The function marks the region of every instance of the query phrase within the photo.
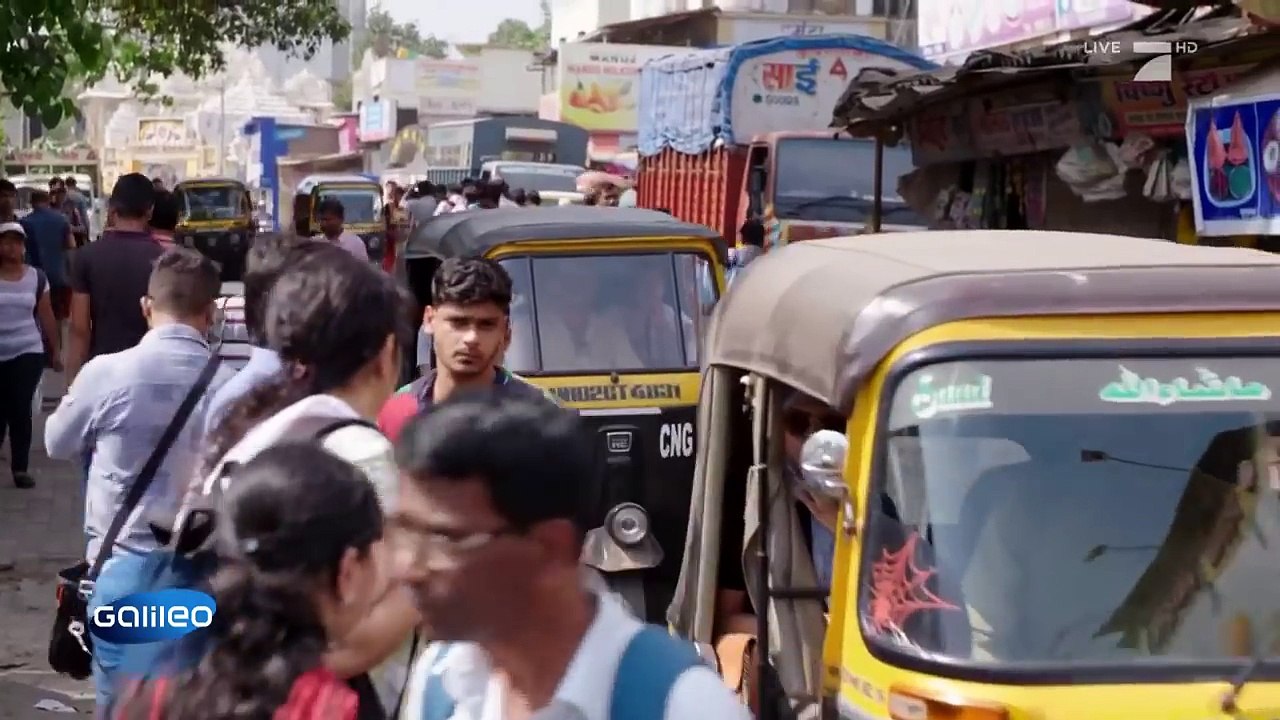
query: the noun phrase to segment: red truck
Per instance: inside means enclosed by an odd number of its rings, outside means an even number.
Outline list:
[[[875,149],[873,141],[853,139],[829,127],[836,102],[859,72],[869,67],[899,73],[930,69],[936,66],[908,51],[872,38],[854,34],[771,38],[726,48],[678,53],[648,62],[640,72],[637,201],[641,207],[669,209],[678,218],[716,228],[732,242],[746,217],[760,218],[765,223],[770,248],[794,240],[852,234],[861,231],[869,220],[874,196]],[[896,192],[897,178],[913,170],[910,149],[902,145],[883,149],[883,229],[923,228],[925,221],[909,209]]]

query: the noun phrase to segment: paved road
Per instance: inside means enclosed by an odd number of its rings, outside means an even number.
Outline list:
[[[37,423],[31,468],[38,484],[33,490],[19,490],[12,485],[8,471],[8,447],[0,448],[0,720],[26,720],[39,717],[54,720],[60,713],[34,709],[34,703],[49,697],[86,711],[92,707],[90,683],[62,679],[49,670],[45,656],[54,600],[54,577],[58,569],[74,563],[83,554],[84,540],[82,527],[83,493],[81,475],[70,463],[50,460],[43,454],[43,415]],[[61,377],[50,375],[45,381],[45,395],[60,396],[63,387]]]

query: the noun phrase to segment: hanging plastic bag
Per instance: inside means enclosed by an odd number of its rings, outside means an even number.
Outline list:
[[[1147,171],[1143,192],[1144,196],[1156,202],[1163,202],[1173,199],[1171,184],[1171,170],[1167,153],[1161,153],[1151,164]]]
[[[1125,168],[1119,147],[1111,143],[1097,143],[1087,142],[1072,146],[1056,164],[1055,171],[1072,192],[1087,202],[1095,202],[1104,200],[1123,199],[1127,194],[1125,183]]]
[[[1055,170],[1060,179],[1070,187],[1091,185],[1117,173],[1119,169],[1105,145],[1091,142],[1082,142],[1071,146],[1056,163]]]
[[[1142,133],[1131,133],[1126,135],[1119,148],[1119,158],[1125,169],[1138,169],[1146,166],[1149,155],[1156,146],[1155,141],[1149,136]]]
[[[1188,158],[1182,157],[1174,164],[1170,174],[1170,189],[1174,197],[1180,200],[1187,201],[1192,200],[1193,187],[1189,162]]]

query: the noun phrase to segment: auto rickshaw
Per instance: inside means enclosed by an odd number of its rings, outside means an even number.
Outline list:
[[[344,210],[345,228],[360,237],[365,244],[371,262],[381,264],[386,248],[387,227],[383,212],[383,189],[376,180],[358,175],[319,174],[306,177],[298,185],[293,204],[293,223],[295,231],[300,237],[309,237],[320,233],[316,208],[323,199],[332,198],[342,203]]]
[[[698,417],[698,456],[682,572],[667,618],[674,632],[714,651],[726,678],[761,717],[1026,720],[1280,716],[1280,664],[1276,664],[1280,582],[1280,258],[1251,249],[1190,247],[1156,240],[1076,233],[970,230],[821,239],[786,246],[756,261],[720,303],[709,331]],[[834,539],[834,559],[819,567],[823,537]]]
[[[238,180],[222,178],[204,178],[179,181],[172,190],[180,212],[174,241],[188,248],[194,248],[220,264],[222,282],[237,282],[242,281],[247,255],[257,232],[252,203],[247,186]]]
[[[407,283],[422,304],[428,303],[431,277],[444,259],[455,257],[489,257],[501,263],[513,278],[512,337],[504,355],[503,366],[554,395],[564,405],[581,412],[592,435],[601,479],[596,495],[586,500],[601,524],[587,536],[584,561],[603,572],[641,617],[660,619],[671,597],[679,567],[692,478],[700,344],[704,326],[724,283],[725,244],[713,230],[649,210],[565,206],[480,210],[437,216],[415,229],[405,248]]]

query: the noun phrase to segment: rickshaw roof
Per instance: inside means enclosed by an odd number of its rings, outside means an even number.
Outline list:
[[[431,218],[413,232],[406,247],[406,258],[434,256],[481,256],[496,246],[504,244],[542,241],[678,237],[706,239],[715,242],[719,253],[724,254],[723,241],[718,233],[707,227],[685,222],[658,211],[633,208],[598,207],[571,205],[531,208],[504,208],[451,213]]]
[[[740,368],[790,385],[845,413],[851,409],[859,385],[900,342],[935,325],[972,318],[1092,314],[1280,311],[1280,256],[1250,249],[1198,247],[1157,240],[1087,233],[1036,231],[959,230],[894,233],[805,241],[774,250],[752,263],[718,305],[708,344],[708,364]]]
[[[247,187],[246,183],[237,179],[225,177],[208,177],[206,178],[190,178],[179,181],[174,185],[175,189],[179,187],[191,185],[214,185],[221,184],[234,185],[242,187]]]
[[[323,184],[339,184],[370,185],[381,188],[380,182],[361,175],[351,174],[318,174],[305,177],[298,184],[296,193],[309,193],[317,186]]]

